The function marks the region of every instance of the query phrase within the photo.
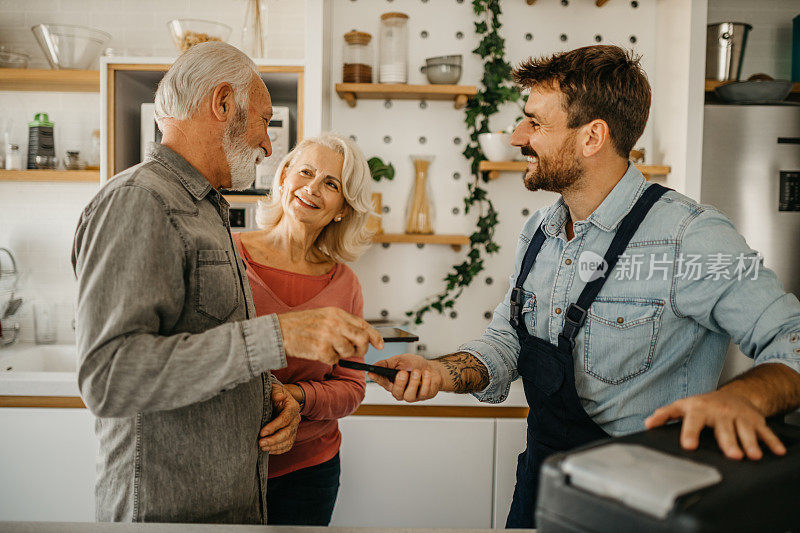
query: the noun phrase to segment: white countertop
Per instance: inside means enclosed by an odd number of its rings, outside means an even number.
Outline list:
[[[215,524],[174,524],[152,523],[77,523],[55,522],[0,522],[0,530],[10,533],[110,533],[178,533],[182,532],[195,533],[231,533],[248,532],[287,533],[463,533],[496,532],[496,530],[456,529],[375,528],[319,527],[272,526],[258,526]],[[516,530],[521,532],[537,530]]]
[[[42,350],[63,351],[71,349],[66,345],[42,346],[26,343],[18,343],[10,347],[0,350],[0,396],[52,396],[75,397],[80,396],[75,372],[33,371],[5,371],[10,364],[4,362],[39,356]],[[501,404],[493,404],[481,403],[469,394],[440,393],[433,399],[413,404],[403,404],[401,405],[479,407],[527,407],[521,382],[518,380],[512,384],[508,399]],[[365,398],[361,405],[396,405],[401,404],[376,383],[368,382]]]

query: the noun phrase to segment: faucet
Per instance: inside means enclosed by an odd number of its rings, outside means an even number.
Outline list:
[[[3,269],[1,261],[0,264],[0,291],[10,293],[9,299],[1,304],[2,314],[0,314],[0,348],[14,344],[18,338],[20,327],[18,322],[12,322],[10,319],[18,310],[22,303],[22,298],[14,298],[14,293],[18,278],[18,272],[15,258],[13,254],[9,249],[0,247],[0,252],[5,253],[11,259],[11,270]]]
[[[12,322],[8,320],[0,319],[0,348],[11,346],[17,341],[19,335],[20,325],[18,322]]]

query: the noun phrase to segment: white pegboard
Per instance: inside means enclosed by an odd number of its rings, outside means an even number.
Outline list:
[[[455,110],[451,102],[430,101],[423,110],[417,101],[395,101],[360,100],[353,109],[335,95],[334,84],[341,82],[343,34],[355,29],[373,34],[374,61],[377,68],[379,19],[383,12],[398,11],[409,14],[409,84],[427,83],[419,68],[427,57],[454,54],[465,56],[461,85],[480,85],[481,59],[471,52],[480,41],[474,31],[475,18],[470,0],[333,0],[331,27],[331,104],[331,129],[354,137],[368,158],[375,155],[393,163],[397,172],[394,181],[375,184],[389,210],[382,221],[385,233],[403,232],[403,217],[413,178],[410,154],[432,154],[437,157],[429,169],[436,214],[435,233],[473,233],[475,216],[463,214],[463,200],[470,177],[468,162],[461,154],[469,135],[464,123],[464,110]],[[540,0],[532,7],[522,0],[504,0],[501,33],[506,40],[507,57],[515,65],[526,58],[593,44],[618,44],[642,54],[644,68],[654,82],[656,0],[612,1],[598,9],[593,0]],[[457,301],[454,318],[429,313],[423,326],[415,328],[432,356],[454,351],[461,343],[480,336],[489,322],[484,313],[492,311],[508,289],[518,235],[527,213],[555,202],[556,194],[525,191],[519,173],[503,173],[499,179],[484,185],[501,217],[495,233],[502,250],[487,260],[486,268]],[[448,246],[393,244],[387,248],[377,244],[353,265],[364,289],[366,318],[380,317],[383,310],[392,318],[402,318],[405,312],[444,286],[442,279],[453,264],[462,261],[466,248],[457,253]],[[505,129],[521,112],[511,105],[493,118],[490,125],[493,130]],[[637,145],[652,153],[651,124]]]

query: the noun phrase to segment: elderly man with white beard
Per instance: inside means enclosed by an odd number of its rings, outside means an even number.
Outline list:
[[[266,523],[267,454],[286,452],[293,444],[299,420],[299,405],[269,371],[286,366],[288,356],[334,364],[342,357],[363,356],[369,344],[382,348],[383,340],[366,322],[335,307],[257,317],[244,265],[230,236],[228,205],[218,188],[246,189],[255,178],[255,165],[272,152],[266,129],[272,114],[270,95],[250,58],[231,46],[219,42],[196,45],[179,57],[163,78],[155,97],[157,121],[164,135],[161,145],[152,145],[145,161],[114,176],[82,212],[74,238],[72,262],[78,281],[77,340],[79,357],[78,380],[83,402],[95,414],[99,449],[96,495],[97,520],[229,523]]]

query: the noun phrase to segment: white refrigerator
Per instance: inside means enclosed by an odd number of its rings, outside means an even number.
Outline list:
[[[703,160],[701,183],[701,202],[713,205],[730,217],[737,229],[745,238],[750,246],[761,253],[764,258],[764,265],[775,272],[786,290],[800,297],[800,105],[705,105]],[[723,382],[745,370],[753,363],[732,344],[722,377]]]

